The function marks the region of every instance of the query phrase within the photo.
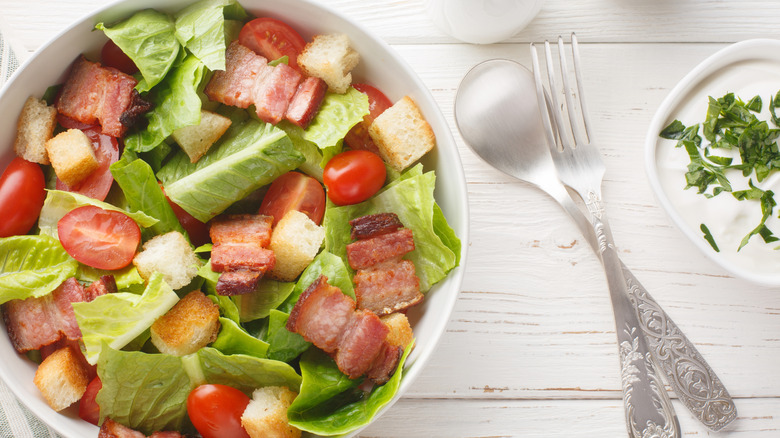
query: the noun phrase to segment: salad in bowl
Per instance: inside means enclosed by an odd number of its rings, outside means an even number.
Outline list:
[[[65,436],[282,436],[355,434],[403,394],[432,352],[448,320],[460,283],[467,226],[464,179],[452,137],[434,101],[411,71],[385,45],[339,15],[306,1],[180,0],[159,8],[152,2],[118,2],[68,28],[23,66],[0,95],[0,107],[13,116],[1,121],[0,213],[7,219],[0,228],[0,301],[7,335],[0,340],[4,356],[0,372],[11,389],[34,412]]]

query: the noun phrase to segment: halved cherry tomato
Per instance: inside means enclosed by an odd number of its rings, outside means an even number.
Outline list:
[[[112,40],[108,40],[101,50],[101,60],[103,65],[106,66],[115,68],[129,75],[132,75],[140,70],[138,68],[135,64]]]
[[[363,150],[349,150],[336,155],[325,166],[323,176],[324,183],[327,188],[328,197],[337,205],[349,205],[365,201],[375,194],[384,184],[386,177],[386,169],[384,163],[380,157],[374,153]]]
[[[166,195],[166,199],[171,207],[180,223],[187,233],[192,244],[196,246],[200,246],[209,242],[209,228],[207,224],[200,221],[194,217],[185,210],[171,200]],[[165,195],[165,192],[162,183],[160,183],[160,187]]]
[[[57,178],[55,189],[78,193],[101,201],[105,200],[108,193],[114,180],[109,168],[109,166],[118,160],[119,156],[119,146],[116,138],[101,133],[100,126],[83,129],[83,131],[92,142],[99,165],[97,169],[74,187],[69,187]]]
[[[237,389],[222,384],[204,384],[193,389],[190,393],[187,400],[187,411],[191,421],[203,438],[248,438],[249,436],[241,425],[241,417],[250,401],[249,397]]]
[[[297,61],[297,57],[303,50],[306,44],[305,40],[292,27],[281,21],[268,17],[261,17],[252,20],[245,24],[239,33],[239,43],[251,49],[271,61],[286,56],[288,57],[288,66],[300,71]]]
[[[319,225],[323,218],[325,207],[325,192],[320,184],[316,179],[292,170],[273,181],[262,202],[259,213],[265,215],[274,216],[273,226],[290,210],[297,210],[303,212],[314,222]]]
[[[105,210],[95,206],[84,206],[72,210],[60,219],[58,223],[58,233],[59,239],[67,253],[80,262],[99,269],[114,270],[125,267],[132,261],[141,238],[140,228],[131,218],[121,212]]]
[[[392,102],[380,91],[371,85],[365,84],[352,84],[355,89],[367,95],[369,99],[369,109],[370,113],[364,116],[363,121],[355,125],[348,133],[344,140],[351,149],[367,150],[378,154],[378,149],[369,135],[368,128],[374,120],[387,109],[392,106]]]
[[[95,425],[98,425],[100,408],[96,401],[97,394],[102,387],[102,383],[99,377],[95,377],[88,385],[85,392],[79,402],[79,408],[78,413],[79,417],[86,421]]]
[[[0,237],[27,234],[36,222],[46,197],[44,175],[39,165],[25,160],[17,156],[11,162],[0,177]]]

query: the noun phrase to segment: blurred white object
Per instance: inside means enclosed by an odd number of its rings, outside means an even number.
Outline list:
[[[524,28],[537,14],[541,8],[543,0],[426,0],[426,10],[433,21],[441,30],[458,39],[469,43],[488,44],[498,42],[509,38]]]

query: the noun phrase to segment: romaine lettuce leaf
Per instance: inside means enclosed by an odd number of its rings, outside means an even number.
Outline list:
[[[181,63],[176,65],[168,76],[157,87],[152,95],[153,109],[145,115],[149,122],[145,129],[127,135],[124,140],[126,149],[136,152],[148,152],[164,142],[176,129],[199,124],[201,116],[201,100],[197,90],[206,72],[206,67],[199,59],[192,55],[188,55]]]
[[[0,238],[0,304],[15,299],[23,299],[44,296],[56,289],[62,282],[76,274],[79,264],[67,254],[57,239],[44,235],[28,235]]]
[[[239,324],[228,318],[220,317],[221,328],[218,336],[211,346],[213,348],[227,355],[238,354],[243,354],[260,358],[265,358],[269,346],[266,342],[252,336],[243,329]]]
[[[186,403],[189,393],[193,387],[189,376],[183,368],[181,358],[169,355],[121,351],[107,347],[102,349],[98,363],[98,374],[102,383],[102,388],[98,393],[96,400],[100,408],[101,421],[106,418],[110,418],[148,435],[161,430],[181,430],[187,418]]]
[[[41,234],[45,234],[57,238],[57,225],[59,220],[73,209],[80,207],[89,205],[96,206],[105,210],[117,211],[127,215],[137,223],[140,227],[147,228],[156,224],[158,220],[139,211],[131,213],[111,204],[94,199],[77,193],[55,190],[47,190],[47,196],[40,214],[38,222]]]
[[[187,7],[176,14],[175,25],[175,33],[179,43],[191,52],[211,70],[225,70],[225,52],[227,44],[225,20],[244,20],[249,16],[236,0],[202,0]]]
[[[196,353],[201,364],[205,379],[209,383],[222,384],[234,387],[250,395],[254,389],[265,386],[285,386],[296,392],[300,390],[301,378],[291,366],[283,362],[244,355],[224,355],[215,349],[207,347],[200,350]]]
[[[164,314],[175,305],[179,298],[173,290],[165,282],[161,274],[154,272],[149,280],[147,286],[142,295],[126,292],[103,295],[90,302],[73,303],[73,307],[76,318],[82,333],[83,341],[86,351],[85,356],[92,365],[96,363],[103,345],[118,349],[123,347],[149,328],[156,319]]]
[[[387,185],[382,191],[369,200],[359,204],[338,207],[333,205],[326,209],[323,224],[326,230],[325,249],[342,258],[346,262],[346,245],[351,242],[349,220],[365,215],[386,212],[396,213],[402,223],[413,231],[416,249],[405,256],[415,264],[416,273],[420,280],[420,289],[423,293],[428,291],[432,285],[444,278],[458,263],[458,256],[455,251],[461,244],[440,213],[436,213],[434,197],[435,175],[433,171],[422,173],[422,165],[419,164],[405,172],[396,180]],[[446,245],[440,236],[446,238]]]
[[[268,329],[265,335],[264,339],[269,345],[267,356],[270,359],[288,362],[295,358],[308,349],[311,344],[305,340],[302,336],[297,333],[291,332],[286,329],[286,324],[289,318],[289,314],[275,309],[270,312],[269,319]]]
[[[111,27],[107,27],[104,23],[97,23],[96,28],[104,31],[107,37],[111,39],[121,50],[131,58],[142,74],[143,78],[136,87],[139,93],[148,91],[163,79],[179,55],[181,47],[175,36],[175,28],[173,19],[166,14],[150,9],[139,11],[129,18]]]
[[[367,395],[358,389],[361,379],[351,380],[339,371],[333,359],[317,349],[309,349],[302,357],[300,364],[303,380],[301,391],[287,411],[290,424],[302,430],[321,435],[342,435],[368,425],[378,411],[388,404],[394,397],[400,385],[405,361],[412,348],[413,342],[405,351],[394,374],[386,384],[376,387]]]
[[[140,275],[136,267],[131,264],[123,269],[110,271],[108,270],[103,270],[88,266],[80,263],[76,276],[79,281],[91,283],[106,275],[111,275],[114,277],[118,291],[123,291],[131,287],[143,284],[144,280]]]
[[[267,279],[263,279],[254,292],[247,294],[233,296],[232,299],[235,303],[238,309],[241,323],[267,317],[272,309],[276,308],[287,299],[293,291],[295,284],[290,282],[281,282]]]
[[[169,198],[200,221],[206,222],[255,190],[269,183],[282,174],[295,168],[304,161],[304,157],[292,147],[292,143],[285,133],[272,125],[250,119],[243,121],[235,121],[216,145],[196,163],[191,163],[188,156],[182,151],[177,152],[156,175],[164,183],[165,191]]]
[[[156,218],[158,222],[147,229],[144,237],[149,238],[156,235],[164,234],[171,231],[176,231],[187,236],[186,232],[180,223],[160,187],[152,169],[146,162],[140,159],[132,159],[131,154],[125,153],[121,159],[110,166],[110,170],[115,180],[125,194],[130,209],[143,212]]]

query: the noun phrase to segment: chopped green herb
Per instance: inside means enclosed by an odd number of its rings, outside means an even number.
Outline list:
[[[720,252],[720,251],[714,239],[714,238],[706,225],[702,223],[701,225],[700,223],[700,229],[704,234],[704,238],[711,246],[716,252]]]

